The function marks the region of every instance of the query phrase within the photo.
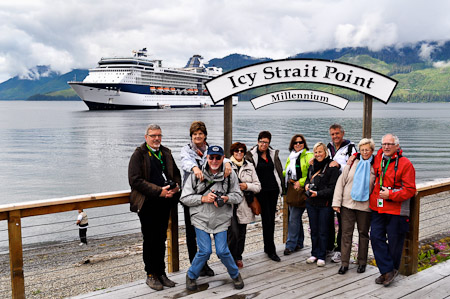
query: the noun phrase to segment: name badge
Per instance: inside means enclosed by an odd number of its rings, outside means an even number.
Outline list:
[[[377,203],[377,207],[382,208],[383,206],[383,199],[382,198],[378,198]]]

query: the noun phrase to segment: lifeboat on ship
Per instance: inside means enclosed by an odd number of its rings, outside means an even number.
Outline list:
[[[157,92],[156,91],[156,87],[151,86],[150,88],[150,92],[153,93]]]
[[[169,87],[164,87],[163,89],[164,93],[169,93]]]
[[[176,89],[172,87],[171,86],[170,91],[172,94],[176,94]]]
[[[162,93],[163,92],[163,88],[161,87],[157,87],[156,90],[158,93]]]

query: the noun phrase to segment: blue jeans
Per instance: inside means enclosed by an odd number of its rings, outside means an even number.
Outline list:
[[[372,211],[371,225],[370,238],[373,251],[377,265],[381,274],[385,274],[399,268],[401,259],[405,236],[409,229],[409,222],[408,217],[403,216],[379,213],[375,211]]]
[[[289,214],[288,231],[288,235],[286,245],[286,249],[294,251],[297,246],[303,249],[304,245],[304,232],[302,220],[302,216],[306,208],[294,207],[289,207]]]
[[[195,228],[197,240],[198,251],[195,256],[188,271],[188,276],[192,279],[198,279],[201,270],[209,259],[212,252],[211,238],[210,234],[202,230]],[[216,254],[227,269],[229,274],[232,279],[237,278],[239,274],[238,268],[229,250],[227,242],[227,230],[219,233],[213,234],[215,242]]]
[[[307,201],[306,206],[310,224],[311,234],[312,248],[311,255],[319,259],[326,260],[326,251],[327,241],[329,237],[329,231],[328,226],[329,220],[333,214],[333,209],[330,207],[319,207],[310,205]]]

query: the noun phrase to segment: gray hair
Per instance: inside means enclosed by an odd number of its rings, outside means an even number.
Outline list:
[[[315,144],[313,148],[313,152],[320,146],[322,146],[325,152],[325,157],[326,159],[329,155],[327,146],[322,142],[319,142]]]
[[[381,140],[382,144],[383,142],[383,141],[386,137],[391,136],[392,136],[392,137],[394,140],[395,145],[399,145],[400,144],[399,139],[396,135],[389,133],[385,135],[384,135]]]
[[[146,132],[145,130],[145,135],[147,135],[149,130],[161,130],[160,126],[156,124],[149,124],[147,127]]]
[[[368,144],[370,145],[370,147],[372,150],[373,152],[375,149],[375,143],[373,139],[372,138],[368,139],[370,138],[363,138],[363,140],[362,138],[358,144],[358,146],[359,150],[361,146]]]

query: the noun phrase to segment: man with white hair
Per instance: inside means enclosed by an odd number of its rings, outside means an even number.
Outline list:
[[[370,196],[370,208],[372,212],[370,239],[377,265],[381,274],[375,281],[378,284],[382,284],[387,287],[392,283],[397,275],[400,264],[405,236],[409,229],[410,199],[416,194],[415,175],[415,170],[410,160],[403,156],[398,137],[392,134],[387,134],[382,139],[382,147],[378,152],[375,158],[373,166],[376,177],[375,185]]]

